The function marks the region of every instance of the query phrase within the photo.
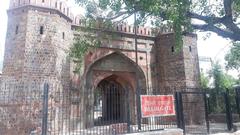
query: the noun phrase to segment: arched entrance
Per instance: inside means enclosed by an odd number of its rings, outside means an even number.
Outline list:
[[[119,52],[115,52],[101,58],[90,64],[87,70],[82,90],[81,100],[82,112],[83,125],[87,128],[92,127],[97,124],[103,125],[107,123],[113,123],[126,122],[127,118],[127,109],[124,105],[128,103],[127,102],[125,94],[129,93],[129,100],[128,104],[130,107],[130,122],[135,124],[137,120],[136,89],[137,82],[139,82],[139,89],[142,89],[141,94],[145,93],[146,86],[146,82],[145,75],[141,68],[133,61],[130,58]],[[101,121],[101,123],[98,122]]]
[[[126,107],[126,91],[122,85],[114,79],[118,77],[114,75],[111,76],[101,81],[98,85],[94,93],[94,125],[100,125],[118,123],[125,122],[126,118],[126,112],[124,108]]]

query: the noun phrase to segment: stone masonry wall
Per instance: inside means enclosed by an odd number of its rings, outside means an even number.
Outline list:
[[[8,14],[9,17],[8,22],[5,44],[5,52],[3,66],[3,76],[7,75],[12,76],[13,76],[16,78],[20,78],[24,69],[23,65],[24,61],[25,42],[26,38],[27,24],[27,16],[28,16],[26,12],[13,12]]]
[[[197,39],[196,35],[192,34],[188,34],[187,36],[184,36],[184,44],[183,48],[184,60],[185,73],[186,79],[186,86],[189,88],[199,88],[200,86],[200,78],[199,61],[198,56],[197,43]]]
[[[157,68],[156,72],[155,79],[157,79],[159,83],[158,86],[161,92],[169,93],[172,90],[182,90],[188,88],[199,88],[199,69],[198,64],[197,45],[196,40],[197,42],[196,36],[192,34],[184,35],[183,38],[183,46],[176,46],[173,33],[167,33],[169,34],[164,34],[160,35],[157,37],[156,46],[154,47],[155,51],[155,57],[156,55],[155,63]]]
[[[27,35],[26,41],[25,54],[24,73],[25,77],[29,78],[31,76],[32,79],[40,80],[41,78],[48,77],[64,82],[70,82],[70,66],[68,58],[68,50],[72,42],[73,38],[70,23],[65,20],[56,14],[47,13],[43,12],[36,12],[32,10],[28,10],[28,19],[27,30],[26,37]],[[43,34],[39,34],[40,27],[43,27]]]
[[[33,10],[20,9],[18,10],[9,12],[9,21],[8,32],[6,40],[6,50],[3,71],[3,76],[12,76],[24,79],[43,80],[47,78],[53,78],[57,80],[61,80],[63,79],[70,81],[69,61],[67,58],[68,49],[72,43],[73,37],[70,23],[56,14],[52,14],[49,12],[37,12]],[[40,29],[41,25],[43,28],[43,34],[40,34]],[[18,26],[18,34],[15,34],[16,26]],[[22,11],[19,15],[19,11]]]
[[[41,125],[42,99],[43,84],[46,82],[50,85],[49,96],[50,97],[49,103],[54,101],[55,107],[49,107],[49,111],[56,112],[52,115],[58,123],[65,123],[64,119],[56,119],[62,117],[69,117],[67,112],[69,108],[64,108],[64,105],[69,104],[70,76],[70,65],[68,55],[69,48],[73,41],[73,37],[71,29],[71,22],[70,22],[54,12],[51,12],[51,10],[41,9],[36,10],[31,7],[24,7],[11,10],[8,11],[9,19],[8,29],[5,48],[6,47],[2,79],[3,80],[0,84],[0,92],[2,93],[0,99],[6,99],[0,101],[0,110],[5,122],[5,123],[13,121],[7,125],[1,125],[7,128],[0,129],[3,135],[11,135],[17,133],[9,132],[16,128],[18,129],[15,131],[23,135],[28,134],[32,131],[36,132]],[[18,102],[8,103],[6,104],[3,102],[8,101],[9,95]],[[18,114],[20,117],[7,117],[7,114]],[[30,100],[36,100],[36,104],[30,102]],[[38,93],[38,97],[34,94],[36,90]],[[51,122],[49,122],[49,129],[51,126]],[[29,117],[25,118],[23,117],[29,115]],[[59,131],[51,131],[55,133]],[[41,28],[43,28],[40,34]],[[62,130],[65,127],[61,127]],[[34,89],[39,86],[39,88]]]
[[[158,86],[161,93],[172,93],[171,90],[185,88],[186,85],[185,80],[185,72],[184,61],[183,52],[181,49],[177,50],[177,47],[174,41],[174,36],[173,32],[168,34],[164,34],[157,37],[157,42],[155,47],[157,51],[155,54],[156,55],[156,59],[157,77],[159,83]]]

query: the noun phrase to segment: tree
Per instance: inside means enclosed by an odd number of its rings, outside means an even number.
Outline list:
[[[239,22],[240,10],[240,0],[181,0],[75,0],[78,4],[86,9],[87,17],[94,18],[103,18],[104,20],[119,21],[123,20],[129,17],[135,13],[137,14],[137,18],[139,22],[143,23],[150,19],[152,24],[157,27],[166,23],[172,25],[174,29],[177,36],[181,35],[184,30],[188,32],[194,29],[205,31],[210,31],[216,33],[220,36],[230,39],[234,41],[240,41],[240,26]],[[197,22],[201,21],[201,23]]]
[[[73,61],[76,65],[74,71],[76,73],[80,73],[82,69],[83,61],[85,55],[89,50],[98,46],[101,44],[99,39],[95,38],[88,33],[86,32],[87,33],[82,33],[81,36],[75,38],[75,41],[73,45],[70,49],[70,53],[69,51],[70,56],[73,60]]]
[[[225,79],[223,71],[220,64],[217,62],[215,63],[214,63],[212,68],[210,72],[210,76],[213,77],[213,83],[214,87],[216,90],[217,94],[218,94],[223,91],[224,91],[225,87],[224,83]]]
[[[237,80],[233,77],[232,76],[227,74],[223,72],[223,70],[221,66],[217,61],[216,63],[214,63],[212,68],[209,74],[210,74],[211,77],[213,77],[214,88],[218,90],[219,92],[219,93],[226,90],[227,89],[231,89],[234,84],[236,84]]]
[[[200,76],[200,85],[202,89],[208,89],[209,87],[209,78],[203,73],[201,73]]]
[[[213,89],[209,89],[209,91],[208,91],[211,95],[210,102],[211,102],[210,106],[211,110],[211,112],[219,112],[217,113],[223,112],[225,107],[224,106],[224,100],[222,96],[221,95],[222,92],[229,92],[230,97],[230,101],[233,102],[234,100],[234,92],[233,87],[237,82],[237,80],[231,76],[223,72],[221,65],[217,62],[215,64],[214,62],[212,69],[209,74],[210,74],[211,77],[213,77],[213,81],[214,87]]]
[[[227,62],[227,69],[234,69],[238,71],[239,72],[240,72],[240,42],[235,42],[237,43],[233,43],[233,45],[230,50],[231,51],[227,53],[225,57],[225,59]],[[239,73],[239,78],[240,78],[240,74]]]

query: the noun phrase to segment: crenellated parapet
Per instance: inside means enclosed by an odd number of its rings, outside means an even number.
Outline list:
[[[101,22],[96,22],[93,24],[91,24],[91,28],[98,29],[105,29],[111,31],[124,33],[129,34],[135,34],[135,30],[134,25],[130,25],[123,23],[118,24],[114,24],[113,27],[108,27],[104,26]],[[166,33],[173,32],[173,28],[170,26],[163,26],[160,28],[156,28],[140,26],[137,26],[137,35],[148,36],[155,36],[160,33]],[[76,15],[73,22],[73,26],[77,28],[78,27],[86,27],[90,25],[86,23],[86,22],[82,15]]]
[[[40,8],[53,10],[58,12],[60,15],[61,16],[67,17],[68,21],[69,19],[72,21],[72,25],[76,27],[85,27],[89,25],[85,23],[87,22],[84,20],[82,15],[78,15],[74,16],[71,11],[70,7],[67,5],[67,1],[69,0],[10,0],[10,3],[9,10],[13,10],[19,8],[27,6],[32,6]],[[107,28],[102,25],[98,22],[96,22],[92,27],[96,29],[105,29],[111,31],[129,34],[134,34],[135,32],[134,26],[133,25],[123,24],[125,23],[116,24],[112,27],[111,28]],[[171,27],[167,26],[163,26],[159,29],[148,27],[138,26],[137,29],[137,35],[148,36],[155,36],[159,33],[164,33],[173,32],[173,30]]]
[[[10,10],[26,6],[35,6],[45,8],[47,8],[59,11],[59,12],[72,19],[72,21],[74,17],[72,13],[71,12],[70,8],[67,4],[67,0],[10,0],[10,4],[9,9]]]

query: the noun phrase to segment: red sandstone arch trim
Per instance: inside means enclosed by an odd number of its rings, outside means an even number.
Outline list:
[[[119,51],[113,51],[111,53],[111,51],[105,54],[101,57],[96,59],[90,64],[89,65],[87,68],[85,74],[86,72],[85,77],[86,79],[85,78],[86,83],[85,81],[85,86],[88,88],[92,87],[91,88],[97,87],[93,85],[95,85],[98,84],[96,83],[100,81],[97,81],[93,84],[94,83],[86,82],[89,81],[89,74],[91,70],[94,66],[96,64],[103,59],[112,55],[116,54],[120,56],[131,64],[136,68],[136,73],[137,71],[139,76],[138,79],[141,78],[145,80],[143,80],[144,84],[142,84],[145,88],[146,86],[146,78],[144,73],[140,66],[138,65],[132,60],[124,54]],[[104,75],[103,77],[106,77],[112,75],[110,74],[108,75]],[[103,79],[105,78],[101,78]]]
[[[119,78],[115,81],[118,82],[120,84],[122,85],[120,86],[130,86],[131,90],[134,90],[135,88],[135,81],[134,74],[130,73],[121,73],[105,72],[101,71],[96,73],[94,73],[93,81],[93,85],[95,89],[101,81],[108,78],[108,77],[113,76],[114,76],[114,75],[118,77]]]

